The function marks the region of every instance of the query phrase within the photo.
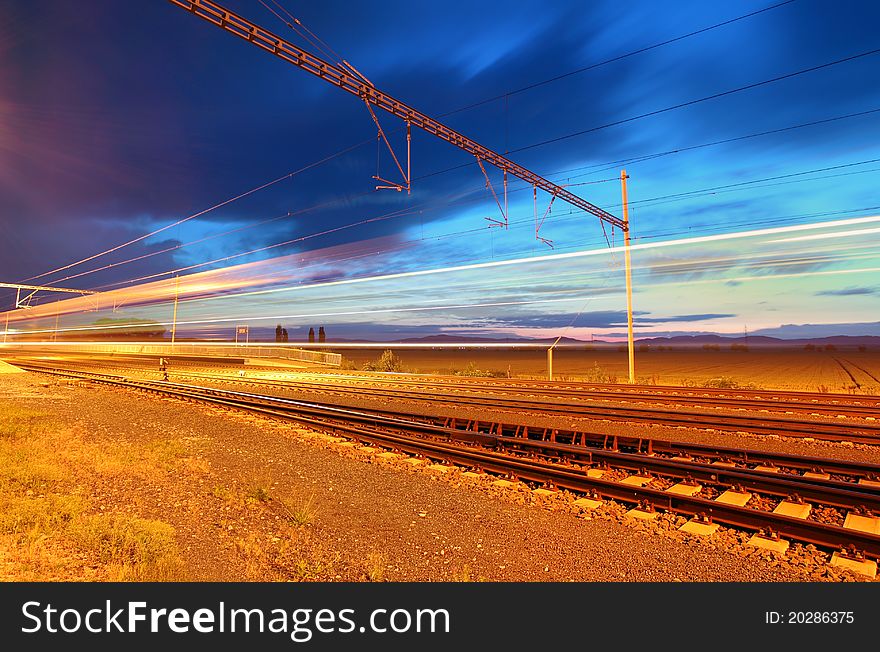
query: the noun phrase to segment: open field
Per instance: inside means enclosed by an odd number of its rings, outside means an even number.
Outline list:
[[[639,383],[662,385],[719,386],[768,389],[870,394],[880,394],[880,351],[758,348],[741,349],[665,348],[638,346],[636,353],[636,374]],[[525,378],[545,378],[547,371],[546,351],[534,349],[418,349],[389,347],[401,358],[403,370],[423,373],[456,374],[488,372],[498,375]],[[627,355],[624,347],[556,348],[553,355],[554,380],[623,383],[627,381]],[[382,350],[340,350],[344,357],[360,368],[367,362],[377,360]]]
[[[152,581],[182,579],[174,528],[161,520],[141,518],[129,512],[127,504],[106,505],[94,499],[95,488],[122,476],[141,480],[158,478],[165,474],[178,455],[174,447],[163,441],[147,447],[106,446],[76,430],[56,423],[49,414],[3,400],[0,404],[0,579],[25,581],[66,580]]]

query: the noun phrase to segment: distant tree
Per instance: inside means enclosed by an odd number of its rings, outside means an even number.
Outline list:
[[[282,327],[279,323],[276,327],[275,332],[275,342],[281,342],[282,340]]]
[[[314,343],[315,341],[315,334],[314,329],[313,327],[309,329],[308,338],[309,343]]]
[[[318,339],[319,343],[323,343],[327,340],[326,339],[325,331],[323,326],[321,326],[320,328],[319,326]]]
[[[284,343],[288,342],[288,332],[286,328],[282,328],[282,342],[284,342]]]

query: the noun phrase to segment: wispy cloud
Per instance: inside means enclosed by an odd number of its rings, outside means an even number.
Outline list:
[[[814,293],[815,296],[850,296],[873,295],[880,293],[880,288],[874,287],[847,287],[849,288],[827,290],[819,291]]]

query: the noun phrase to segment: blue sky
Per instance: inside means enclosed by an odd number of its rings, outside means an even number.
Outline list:
[[[19,281],[99,252],[361,143],[368,143],[249,197],[97,260],[38,280],[94,288],[233,256],[190,272],[277,256],[294,269],[297,253],[325,252],[324,278],[408,271],[599,248],[606,244],[597,221],[557,201],[540,232],[554,247],[535,241],[531,188],[511,182],[509,230],[488,227],[499,214],[479,169],[466,154],[421,132],[413,134],[413,194],[372,191],[377,155],[373,122],[359,101],[160,0],[131,3],[90,0],[88,12],[69,2],[36,0],[0,5],[0,121],[0,281]],[[532,84],[770,6],[773,2],[703,3],[608,2],[408,3],[284,3],[288,9],[382,89],[436,117],[489,98],[499,98],[441,118],[445,123],[561,184],[616,215],[620,213],[619,163],[626,158],[635,244],[879,214],[880,128],[880,53],[614,126],[609,124],[880,48],[880,7],[874,2],[797,0],[746,19],[518,93]],[[812,272],[871,269],[878,236],[803,240],[760,254],[749,238],[718,244],[681,245],[635,256],[640,333],[764,330],[777,333],[782,325],[821,324],[820,333],[876,331],[879,275],[869,271],[730,282],[767,273],[778,256],[792,266],[795,250]],[[608,257],[604,269],[591,272],[611,279],[601,306],[579,308],[548,303],[502,311],[503,324],[451,309],[405,325],[415,333],[435,330],[546,335],[566,326],[574,336],[619,334],[621,272]],[[254,0],[227,0],[228,6],[301,45],[308,46]],[[457,293],[503,297],[505,278],[463,273]],[[342,329],[374,336],[401,331],[405,323],[384,319]],[[581,291],[581,283],[551,266],[541,271],[546,285]],[[202,242],[64,281],[66,276],[195,241]],[[409,305],[424,287],[395,288],[397,306]],[[379,115],[395,145],[403,145],[399,123]],[[353,250],[375,252],[364,264],[344,260]],[[390,176],[392,162],[383,152],[382,173]],[[441,285],[433,290],[451,300],[453,292]],[[554,296],[535,288],[535,302]],[[269,246],[273,248],[245,257],[240,253]],[[298,314],[278,304],[276,314]],[[539,217],[548,199],[539,195]]]

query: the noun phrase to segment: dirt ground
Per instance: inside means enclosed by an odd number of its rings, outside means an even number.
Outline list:
[[[0,454],[19,471],[0,477],[0,579],[99,580],[151,579],[156,580],[485,581],[793,581],[858,579],[847,572],[827,566],[828,553],[796,544],[782,557],[744,545],[748,533],[723,529],[709,540],[678,532],[685,519],[667,514],[650,523],[626,517],[626,506],[608,502],[595,511],[577,507],[569,492],[542,494],[521,483],[498,487],[495,478],[453,467],[440,467],[316,433],[288,423],[137,392],[25,374],[0,374]]]
[[[880,394],[880,350],[786,348],[782,349],[751,347],[745,350],[727,347],[686,349],[639,345],[636,351],[636,373],[638,381],[645,384],[699,386],[725,383],[739,387],[820,392]],[[547,351],[536,349],[502,350],[478,349],[392,349],[401,359],[406,370],[423,373],[463,373],[468,367],[498,375],[525,378],[545,378],[547,373]],[[625,346],[587,346],[554,349],[553,366],[555,379],[594,382],[626,382],[628,377],[628,360]],[[366,362],[375,360],[382,350],[357,349],[353,350],[338,349],[344,357],[360,367]]]

